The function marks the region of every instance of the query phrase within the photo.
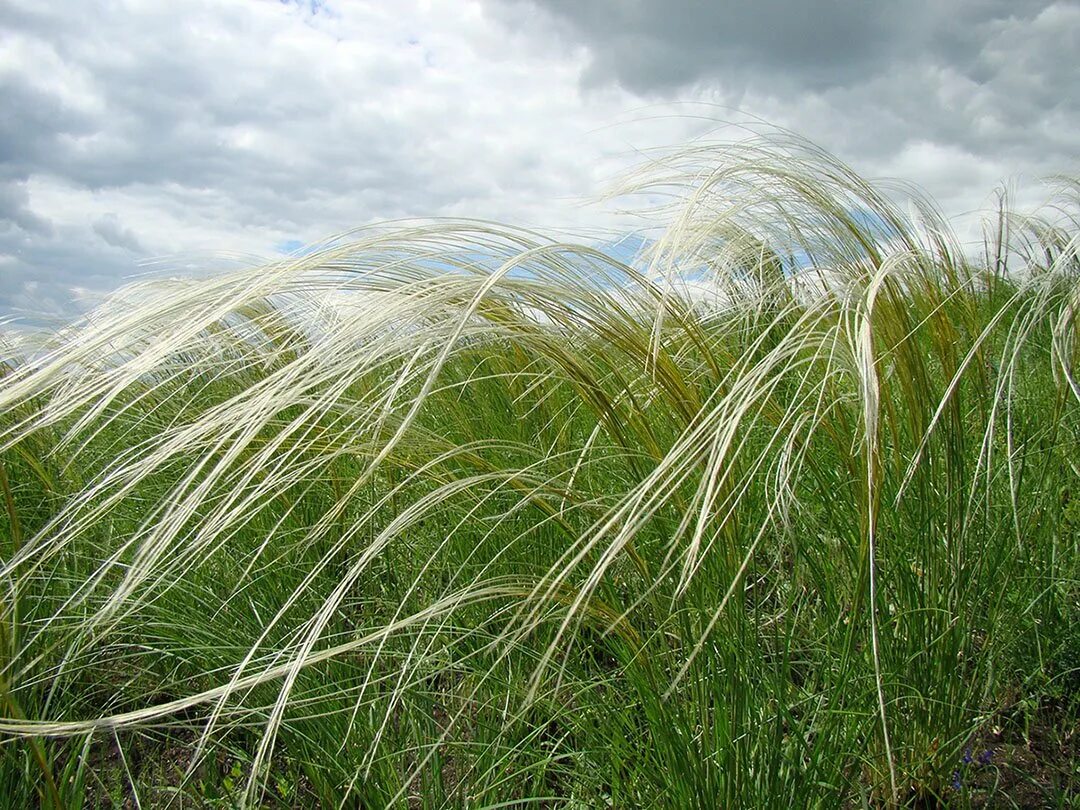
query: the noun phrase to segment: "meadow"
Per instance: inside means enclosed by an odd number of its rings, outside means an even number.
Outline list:
[[[735,145],[699,143],[654,154],[619,190],[657,203],[646,212],[653,237],[633,260],[529,230],[472,220],[388,223],[347,233],[303,254],[199,278],[150,280],[125,289],[77,323],[6,351],[0,388],[0,794],[8,807],[617,807],[1075,807],[1080,800],[1080,390],[1077,315],[1080,304],[1080,185],[1061,180],[1050,205],[1037,212],[989,211],[982,245],[961,244],[933,203],[912,189],[875,186],[811,144],[776,135]]]

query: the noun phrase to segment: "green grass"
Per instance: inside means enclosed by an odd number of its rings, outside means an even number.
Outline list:
[[[1001,211],[979,251],[961,249],[929,201],[912,197],[913,219],[834,159],[790,138],[723,146],[701,144],[656,156],[624,189],[671,201],[650,214],[663,229],[651,253],[630,267],[584,246],[554,242],[537,233],[473,221],[398,224],[352,232],[309,255],[200,280],[145,283],[7,362],[0,391],[2,610],[0,614],[0,793],[11,807],[649,807],[1076,806],[1080,657],[1080,508],[1077,310],[1080,299],[1076,186],[1040,219]],[[710,289],[724,304],[703,305],[691,290]]]

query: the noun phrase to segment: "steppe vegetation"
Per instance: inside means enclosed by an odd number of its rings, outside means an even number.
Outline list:
[[[621,191],[651,195],[656,235],[632,261],[530,231],[477,221],[406,222],[356,230],[304,254],[198,279],[144,281],[40,342],[7,351],[0,391],[0,662],[0,792],[9,807],[649,807],[1076,806],[1080,700],[1080,350],[1080,186],[1062,181],[1052,204],[1035,214],[990,210],[982,246],[961,245],[932,204],[909,189],[881,190],[809,144],[778,136],[737,145],[697,144],[654,155]]]

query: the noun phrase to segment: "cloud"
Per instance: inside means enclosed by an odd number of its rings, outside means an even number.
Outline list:
[[[466,215],[554,225],[598,224],[595,217],[569,202],[594,193],[625,157],[628,144],[589,134],[637,101],[619,90],[584,104],[578,86],[584,58],[508,30],[474,3],[445,6],[412,0],[395,3],[282,3],[275,0],[193,0],[182,5],[148,0],[88,0],[77,16],[53,4],[14,0],[0,7],[5,46],[0,57],[0,216],[0,253],[14,258],[0,279],[0,312],[32,305],[32,293],[41,296],[43,308],[68,298],[74,311],[80,304],[74,288],[107,290],[141,269],[134,258],[206,251],[271,255],[288,239],[308,244],[340,231],[382,219]],[[28,292],[21,278],[32,278],[37,287]]]
[[[1047,0],[953,0],[948,4],[927,0],[868,3],[863,0],[759,0],[753,3],[703,3],[698,0],[594,0],[585,4],[574,0],[496,0],[509,24],[528,20],[527,8],[541,8],[569,34],[577,37],[590,48],[591,60],[585,79],[592,82],[615,81],[638,93],[667,95],[697,81],[718,81],[730,87],[820,91],[887,74],[894,65],[909,62],[915,54],[928,54],[965,67],[973,65],[983,44],[986,29],[1010,20],[1032,20],[1051,3]]]
[[[870,175],[897,175],[928,187],[954,213],[977,204],[993,185],[1018,172],[1030,176],[1076,170],[1080,148],[1080,88],[1070,67],[1080,49],[1080,5],[1062,0],[954,0],[948,3],[920,0],[874,3],[852,0],[765,0],[750,4],[696,2],[692,0],[595,0],[586,4],[567,0],[488,0],[488,7],[512,30],[539,29],[587,50],[584,87],[618,86],[653,100],[692,98],[716,101],[723,115],[737,109],[806,135]],[[957,156],[960,165],[943,165],[941,155]]]
[[[180,255],[191,265],[217,250],[250,257],[279,255],[283,245],[306,244],[379,219],[469,215],[551,227],[624,227],[611,210],[578,205],[653,145],[678,143],[712,129],[723,118],[759,116],[808,135],[870,175],[898,175],[927,186],[953,212],[975,208],[998,180],[1016,172],[1031,174],[1068,170],[1080,149],[1079,91],[1065,66],[1079,49],[1080,11],[1071,3],[983,0],[857,4],[852,0],[731,4],[545,0],[476,0],[454,3],[305,0],[85,0],[77,16],[59,4],[10,0],[0,5],[0,105],[0,314],[27,310],[69,315],[131,276],[147,272],[147,258]],[[672,106],[682,100],[714,106]]]
[[[48,236],[52,234],[52,225],[47,219],[33,212],[29,206],[29,195],[24,182],[10,182],[0,186],[0,228],[7,227],[13,227],[26,233]]]
[[[143,253],[144,249],[137,237],[130,229],[124,227],[116,213],[109,212],[94,220],[92,227],[93,231],[106,243],[111,246],[127,250],[133,253]]]

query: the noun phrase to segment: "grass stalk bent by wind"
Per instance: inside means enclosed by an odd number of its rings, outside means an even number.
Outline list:
[[[799,796],[809,806],[968,806],[1017,785],[1006,752],[1035,723],[1060,723],[1061,739],[1073,739],[1080,682],[1077,317],[1080,302],[1077,185],[1043,216],[996,211],[982,251],[960,245],[933,204],[913,191],[901,205],[827,154],[791,137],[729,145],[699,143],[657,154],[619,190],[658,198],[656,236],[633,262],[532,231],[473,220],[394,223],[352,231],[306,254],[200,279],[150,281],[128,288],[33,350],[8,353],[0,389],[1,607],[0,793],[14,806],[41,805],[440,807],[771,807]],[[1043,768],[1023,789],[1065,806],[1080,780]]]

